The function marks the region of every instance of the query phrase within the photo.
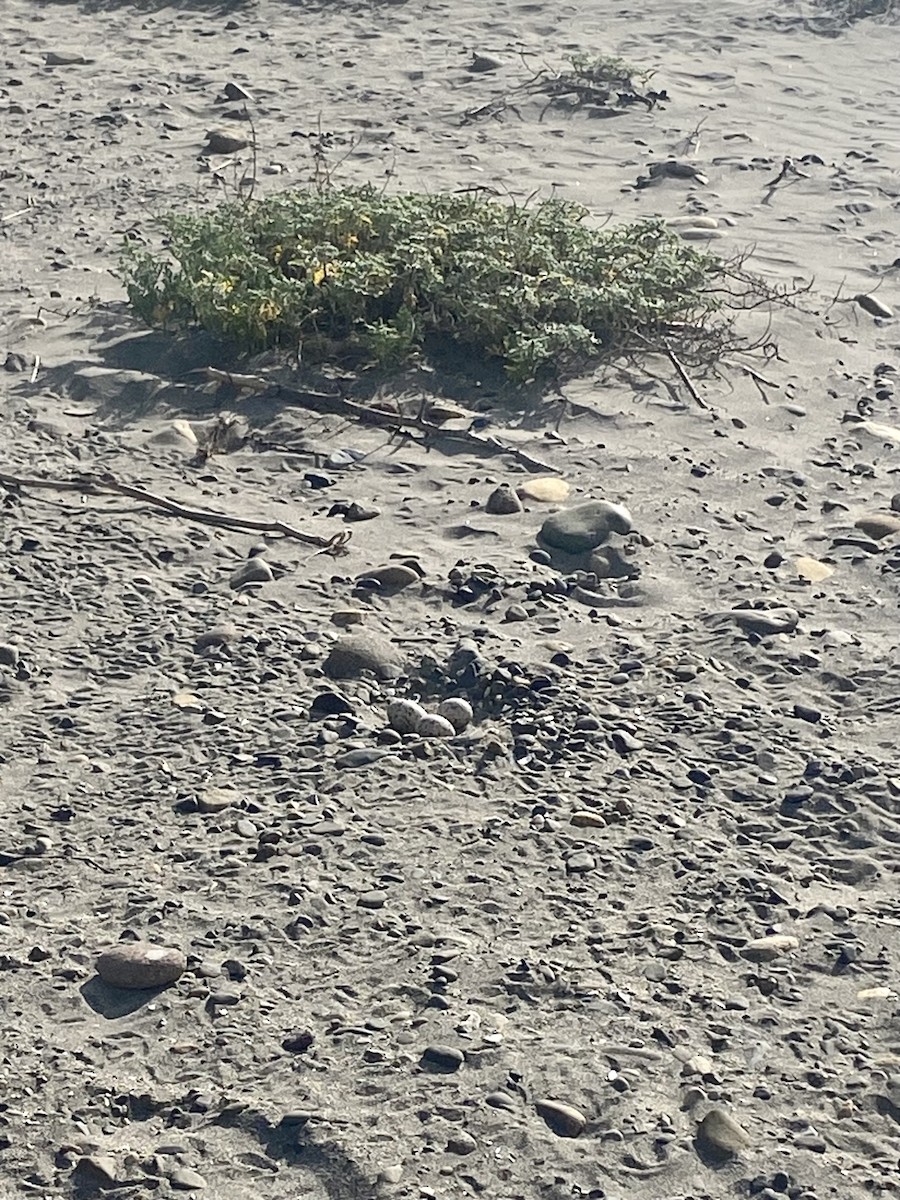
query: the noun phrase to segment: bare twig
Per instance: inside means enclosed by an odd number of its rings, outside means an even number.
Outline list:
[[[662,344],[667,356],[677,372],[682,382],[694,401],[700,409],[709,410],[710,406],[700,395],[680,360],[669,344],[663,339]]]
[[[328,553],[340,553],[349,538],[347,529],[330,538],[305,533],[283,522],[234,517],[226,514],[188,507],[135,486],[118,482],[111,474],[83,474],[70,479],[47,479],[15,476],[0,471],[0,486],[17,489],[44,489],[62,492],[78,492],[84,495],[120,494],[184,520],[234,530],[273,533],[317,547]]]

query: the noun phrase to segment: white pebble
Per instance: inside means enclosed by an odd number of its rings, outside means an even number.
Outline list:
[[[403,734],[417,732],[420,722],[428,715],[422,707],[414,701],[406,699],[395,699],[389,702],[387,711],[389,725],[397,732]]]
[[[439,715],[449,721],[458,734],[462,732],[471,722],[473,718],[473,708],[466,700],[459,698],[450,698],[443,701],[438,708]]]
[[[416,731],[421,737],[436,738],[453,737],[456,732],[455,728],[445,717],[435,714],[426,714],[418,723]]]

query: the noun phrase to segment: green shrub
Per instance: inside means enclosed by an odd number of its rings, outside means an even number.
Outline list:
[[[123,272],[133,311],[148,324],[180,330],[198,325],[248,354],[273,346],[300,353],[306,361],[346,360],[390,366],[425,355],[435,339],[449,340],[472,353],[503,361],[512,379],[529,380],[549,367],[563,375],[600,356],[656,345],[676,326],[704,330],[721,305],[716,287],[724,272],[720,260],[692,248],[656,221],[599,231],[589,226],[584,208],[557,199],[520,207],[471,194],[384,194],[370,187],[299,190],[260,200],[228,203],[208,213],[173,213],[162,218],[164,250],[127,249]]]

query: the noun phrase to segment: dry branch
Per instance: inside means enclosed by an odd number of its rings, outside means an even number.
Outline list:
[[[305,533],[283,522],[234,517],[229,515],[185,506],[167,498],[132,485],[121,483],[109,474],[81,474],[70,479],[47,479],[15,476],[0,471],[0,485],[12,489],[43,489],[61,492],[78,492],[84,495],[116,494],[125,496],[184,520],[233,530],[276,534],[314,546],[328,553],[339,553],[349,539],[349,530],[329,538]]]

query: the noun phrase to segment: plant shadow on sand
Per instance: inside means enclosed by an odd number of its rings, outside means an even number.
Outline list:
[[[360,406],[376,405],[390,398],[414,396],[456,404],[475,419],[501,423],[510,418],[542,425],[557,396],[546,383],[521,384],[509,380],[501,363],[484,362],[456,346],[435,344],[428,347],[429,366],[337,372],[314,368],[293,369],[272,352],[247,360],[238,350],[198,328],[179,333],[149,329],[137,322],[125,303],[104,304],[82,318],[78,341],[91,348],[83,358],[74,358],[43,369],[34,391],[50,390],[77,405],[90,403],[97,418],[109,427],[123,429],[142,419],[180,417],[195,421],[215,418],[222,410],[237,410],[253,430],[269,425],[291,402],[291,396],[345,398]],[[273,381],[269,391],[248,395],[226,381],[211,385],[205,372],[211,367],[223,373],[262,374]],[[466,449],[463,443],[446,449]],[[319,410],[311,403],[311,417]],[[320,413],[330,412],[326,403]]]

